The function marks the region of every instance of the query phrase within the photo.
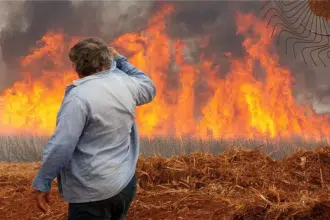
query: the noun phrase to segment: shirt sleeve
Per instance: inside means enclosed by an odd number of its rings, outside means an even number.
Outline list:
[[[115,60],[116,62],[117,68],[119,69],[128,75],[131,76],[131,80],[130,84],[133,89],[135,97],[136,104],[137,106],[142,105],[148,103],[152,101],[156,94],[156,88],[153,82],[144,72],[137,68],[128,61],[124,56],[118,55]]]
[[[49,192],[51,188],[51,184],[56,176],[58,175],[62,168],[66,166],[71,159],[74,151],[82,133],[86,123],[88,114],[88,110],[87,106],[81,99],[74,95],[70,95],[64,99],[62,105],[58,114],[55,132],[53,134],[44,151],[42,166],[36,176],[32,185],[32,188],[43,192]]]

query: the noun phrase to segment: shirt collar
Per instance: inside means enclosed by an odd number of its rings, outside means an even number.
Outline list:
[[[72,85],[77,86],[89,80],[99,78],[105,75],[106,74],[108,74],[112,72],[116,67],[116,61],[113,61],[110,69],[99,72],[96,73],[86,77],[80,78],[82,79],[74,80]]]

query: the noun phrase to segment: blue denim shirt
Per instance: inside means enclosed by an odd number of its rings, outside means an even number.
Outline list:
[[[129,182],[135,173],[139,152],[139,140],[138,133],[135,123],[135,107],[147,103],[154,98],[156,91],[154,84],[148,76],[128,62],[125,57],[119,56],[113,63],[112,68],[75,81],[66,90],[57,118],[55,131],[46,146],[44,152],[42,165],[32,185],[34,189],[45,192],[49,192],[54,179],[58,177],[60,193],[65,200],[71,203],[81,203],[101,200],[109,198],[119,193]]]

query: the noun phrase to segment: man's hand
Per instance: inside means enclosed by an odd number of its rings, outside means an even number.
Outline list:
[[[47,207],[50,202],[50,194],[51,193],[47,192],[36,191],[36,199],[37,205],[40,210],[45,213],[47,212]]]
[[[111,55],[113,55],[115,59],[119,57],[117,56],[121,55],[112,47],[108,47]]]

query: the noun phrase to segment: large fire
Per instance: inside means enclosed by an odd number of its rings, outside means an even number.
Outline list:
[[[137,121],[141,135],[150,137],[163,136],[190,136],[200,138],[210,137],[215,138],[289,138],[298,136],[307,139],[321,139],[329,136],[330,126],[327,116],[318,115],[309,107],[296,104],[291,89],[292,77],[289,69],[279,65],[279,58],[277,54],[271,51],[271,30],[266,28],[266,25],[251,14],[237,14],[237,33],[243,35],[245,39],[242,45],[246,52],[245,58],[234,58],[227,54],[231,64],[230,71],[223,77],[218,77],[221,67],[214,64],[217,60],[207,59],[202,54],[197,62],[187,62],[183,56],[185,42],[170,39],[165,31],[165,19],[175,8],[167,7],[160,11],[151,19],[149,28],[140,33],[127,33],[110,43],[128,56],[131,62],[144,71],[153,79],[157,87],[157,96],[152,103],[138,108],[137,113]],[[56,115],[63,96],[65,87],[71,83],[76,77],[67,60],[67,52],[72,43],[77,41],[78,37],[69,37],[61,32],[48,32],[40,41],[31,53],[22,59],[20,65],[25,77],[23,81],[15,83],[12,87],[5,90],[1,96],[3,107],[0,111],[0,133],[23,133],[43,135],[50,135],[54,129]],[[204,99],[198,101],[195,87],[196,83],[205,83],[208,88],[208,93],[202,95],[197,94]],[[177,74],[180,86],[176,87],[168,85],[169,71]],[[254,71],[262,71],[265,75],[265,80],[260,80],[255,77]],[[199,39],[201,44],[207,45],[207,39]],[[34,76],[36,72],[42,72],[41,77]]]

